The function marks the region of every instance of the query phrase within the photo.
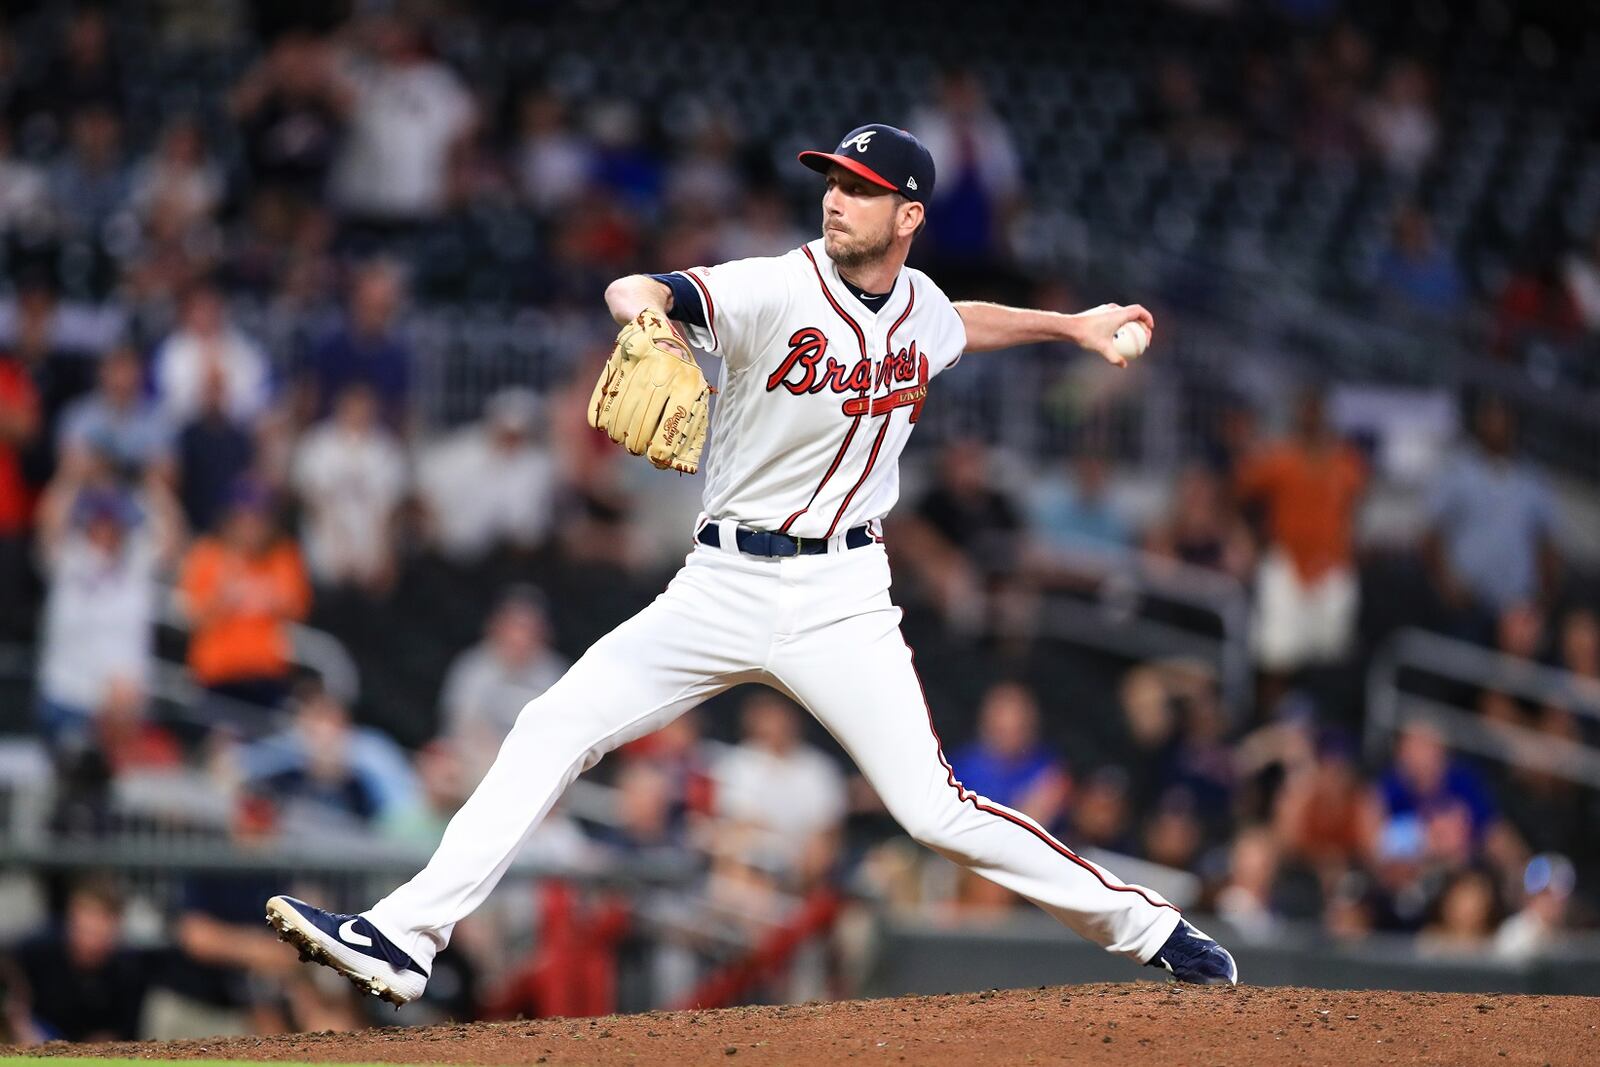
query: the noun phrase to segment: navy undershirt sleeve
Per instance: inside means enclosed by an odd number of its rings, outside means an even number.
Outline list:
[[[669,273],[647,275],[668,286],[673,295],[673,305],[668,314],[671,319],[702,327],[707,326],[700,295],[694,283],[682,274]]]

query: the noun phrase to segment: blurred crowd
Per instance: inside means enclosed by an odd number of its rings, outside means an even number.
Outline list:
[[[814,189],[788,185],[777,148],[742,133],[735,110],[587,98],[553,72],[486,86],[435,48],[450,19],[326,15],[164,13],[149,30],[177,51],[230,57],[218,96],[151,108],[114,8],[35,2],[0,26],[0,641],[36,649],[33,691],[9,723],[45,744],[58,782],[50,829],[67,837],[125,830],[117,786],[185,775],[206,785],[216,836],[247,852],[306,832],[427,849],[488,765],[524,703],[547,689],[588,642],[649,598],[665,563],[684,550],[697,487],[655,479],[587,430],[578,412],[609,331],[598,296],[615,275],[787,251],[813,234]],[[1596,919],[1595,793],[1545,769],[1465,759],[1434,729],[1410,727],[1380,762],[1362,755],[1360,676],[1386,632],[1410,624],[1562,671],[1578,702],[1600,700],[1600,621],[1554,485],[1521,455],[1514,411],[1492,393],[1462,397],[1459,436],[1422,480],[1420,536],[1398,553],[1364,552],[1359,529],[1382,472],[1313,388],[1280,413],[1230,408],[1193,464],[1139,483],[1090,435],[1057,458],[1004,456],[973,437],[950,440],[908,488],[888,535],[909,627],[937,650],[921,661],[962,782],[1031,816],[1069,842],[1197,873],[1202,900],[1250,941],[1308,922],[1339,941],[1406,932],[1428,953],[1527,959]],[[909,848],[865,784],[786,699],[758,692],[694,715],[606,761],[604,813],[557,810],[529,847],[554,863],[692,861],[692,888],[643,892],[622,914],[549,888],[463,923],[449,981],[429,985],[439,1017],[653,1005],[687,999],[727,958],[784,930],[816,933],[842,886],[956,920],[1000,914],[1016,901]],[[100,876],[51,882],[44,929],[8,954],[4,1021],[18,1040],[354,1026],[364,1009],[302,969],[261,923],[261,901],[287,886],[253,876],[204,875],[160,897]],[[1181,55],[1159,63],[1139,107],[1138,130],[1199,162],[1269,143],[1318,168],[1379,167],[1417,193],[1444,140],[1436,70],[1418,56],[1384,57],[1351,25],[1306,30],[1285,55],[1256,50],[1231,85],[1211,84]],[[1424,312],[1492,321],[1492,351],[1537,376],[1593,384],[1585,356],[1600,335],[1600,241],[1506,246],[1503,271],[1470,271],[1435,234],[1435,206],[1407,194],[1393,206],[1391,245],[1375,250],[1375,292]],[[939,160],[938,196],[917,255],[958,296],[1021,276],[1037,179],[975,70],[947,70],[907,120]],[[1252,691],[1233,708],[1213,668],[1184,658],[1116,660],[1092,716],[1058,688],[1046,610],[1051,596],[1097,596],[1126,569],[1222,582],[1248,601]],[[463,420],[430,419],[444,375],[424,365],[409,313],[480,302],[582,311],[590,342],[541,379],[478,389]],[[1521,744],[1596,743],[1595,728],[1567,703],[1484,687],[1446,693]],[[742,996],[810,997],[839,989],[846,963],[777,938]],[[552,958],[589,976],[579,988],[638,985],[588,1001],[548,980]],[[354,659],[355,687],[317,654],[317,632],[332,633]],[[1071,308],[1072,287],[1050,281],[1028,297]]]
[[[1233,216],[1231,238],[1248,243],[1261,223],[1328,256],[1329,289],[1359,301],[1372,312],[1450,323],[1469,332],[1495,357],[1522,367],[1539,385],[1595,388],[1600,277],[1600,161],[1592,152],[1594,130],[1580,118],[1571,130],[1557,110],[1546,111],[1539,130],[1526,130],[1523,151],[1495,164],[1497,149],[1520,132],[1504,128],[1512,91],[1502,100],[1444,96],[1451,80],[1459,91],[1468,64],[1426,48],[1386,49],[1381,35],[1351,19],[1314,33],[1247,46],[1240,64],[1221,67],[1184,50],[1168,54],[1148,83],[1139,110],[1139,129],[1155,138],[1170,159],[1199,168],[1227,168],[1240,159],[1263,158],[1256,187],[1238,190],[1223,216]],[[1541,28],[1524,34],[1524,66],[1548,71],[1556,62]],[[1556,185],[1569,195],[1542,201],[1566,151],[1586,163]],[[1309,177],[1296,196],[1284,197],[1276,173],[1297,167]],[[1499,195],[1483,197],[1484,219],[1475,202],[1489,172],[1501,177]],[[1341,249],[1337,239],[1340,221],[1355,243]]]
[[[975,744],[950,756],[965,785],[1030,813],[1075,846],[1109,849],[1202,875],[1205,901],[1251,940],[1269,941],[1290,920],[1320,922],[1330,937],[1356,940],[1376,931],[1416,932],[1429,951],[1525,958],[1558,943],[1568,922],[1591,926],[1598,919],[1592,889],[1573,898],[1580,870],[1592,888],[1597,858],[1584,828],[1597,812],[1594,792],[1543,766],[1468,760],[1436,729],[1417,723],[1403,732],[1382,764],[1361,751],[1365,668],[1388,631],[1407,623],[1501,653],[1505,688],[1456,684],[1422,691],[1476,711],[1506,749],[1596,743],[1596,723],[1579,713],[1600,698],[1600,621],[1592,584],[1564,557],[1558,499],[1538,470],[1517,458],[1514,418],[1498,399],[1481,396],[1463,420],[1472,430],[1421,490],[1425,526],[1417,543],[1398,555],[1360,551],[1354,533],[1369,490],[1369,461],[1331,425],[1321,392],[1308,391],[1281,436],[1244,431],[1235,452],[1183,470],[1155,515],[1117,492],[1102,458],[1082,453],[1018,491],[1006,491],[976,440],[946,445],[934,482],[892,529],[902,596],[925,596],[951,627],[996,634],[998,654],[1035,684],[1001,683],[981,698]],[[1074,719],[1103,713],[1100,704],[1079,708],[1037,669],[1038,655],[1005,653],[1007,635],[1030,637],[1050,589],[1086,583],[1100,587],[1122,567],[1207,571],[1235,579],[1250,597],[1249,641],[1255,670],[1253,713],[1226,707],[1216,666],[1184,658],[1153,659],[1120,672],[1115,726],[1041,726],[1041,711]],[[1562,690],[1539,701],[1508,684],[1539,663],[1559,667]],[[984,907],[1008,896],[975,879],[962,893]]]

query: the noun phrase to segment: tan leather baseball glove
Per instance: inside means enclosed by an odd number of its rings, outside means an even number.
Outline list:
[[[646,454],[653,466],[691,474],[697,471],[707,432],[710,388],[686,342],[660,314],[647,309],[623,327],[589,402],[588,422],[635,455]]]

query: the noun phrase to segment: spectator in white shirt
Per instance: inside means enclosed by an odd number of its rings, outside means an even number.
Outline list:
[[[484,419],[426,447],[418,462],[419,490],[428,513],[433,541],[444,556],[457,564],[472,564],[504,545],[528,550],[542,544],[550,530],[557,481],[555,466],[548,449],[534,439],[533,431],[542,414],[538,396],[527,389],[512,388],[495,395],[487,404]]]
[[[1574,250],[1564,259],[1563,272],[1569,295],[1586,329],[1600,334],[1600,226],[1591,237],[1589,248],[1583,251]]]
[[[54,223],[47,173],[44,168],[13,156],[11,129],[4,116],[0,116],[0,235],[16,233],[37,234],[50,229]]]
[[[735,132],[726,118],[720,115],[705,116],[686,149],[668,168],[665,184],[665,196],[668,203],[679,211],[716,217],[725,214],[728,206],[737,204],[744,189],[737,160],[739,145]]]
[[[1494,939],[1494,954],[1500,958],[1517,962],[1525,962],[1541,955],[1557,951],[1563,946],[1569,927],[1568,910],[1576,882],[1575,868],[1569,858],[1557,853],[1543,853],[1533,857],[1526,866],[1523,880],[1524,906],[1500,925]]]
[[[357,62],[350,73],[356,98],[344,147],[335,167],[333,181],[337,202],[352,215],[370,222],[412,222],[435,217],[446,205],[450,155],[471,136],[475,123],[475,103],[451,68],[429,57],[418,29],[399,19],[384,18],[372,23],[373,54]]]
[[[148,477],[142,493],[134,494],[113,481],[105,459],[93,453],[67,470],[47,489],[39,510],[39,552],[48,587],[43,615],[39,683],[41,715],[48,739],[58,744],[91,732],[94,716],[114,690],[135,687],[142,692],[148,687],[152,658],[158,570],[171,564],[181,544],[183,526],[177,504],[160,478]]]
[[[237,424],[251,424],[266,411],[270,400],[270,380],[267,359],[256,343],[230,323],[220,291],[209,285],[201,285],[190,291],[185,300],[179,326],[158,348],[154,357],[154,378],[162,409],[170,421],[179,426],[201,415],[206,381],[210,375],[220,373],[224,382],[224,409],[229,419]]]
[[[520,138],[515,150],[517,175],[522,193],[534,209],[544,215],[551,215],[576,201],[588,186],[596,168],[596,151],[591,142],[572,131],[562,101],[552,93],[538,92],[524,97],[520,110]]]
[[[1439,129],[1434,107],[1432,83],[1427,69],[1415,60],[1403,59],[1395,62],[1385,75],[1379,93],[1366,104],[1361,116],[1367,138],[1375,152],[1390,170],[1407,175],[1417,175],[1433,155],[1439,140]]]
[[[219,205],[224,190],[222,177],[217,167],[207,158],[205,145],[198,127],[192,119],[182,118],[169,124],[163,132],[157,151],[135,168],[132,180],[131,202],[141,216],[148,218],[160,208],[174,213],[183,224],[211,215]]]
[[[395,570],[395,520],[407,488],[406,459],[400,446],[381,421],[375,394],[366,384],[352,384],[339,394],[331,417],[309,430],[300,442],[293,461],[292,481],[304,504],[301,541],[314,582],[324,586],[357,586],[375,594],[384,592],[393,581]]]
[[[440,700],[441,734],[452,742],[472,784],[478,782],[486,771],[525,705],[548,690],[568,670],[568,661],[549,647],[549,628],[542,594],[530,585],[509,589],[487,623],[485,638],[456,657],[445,678]]]
[[[838,833],[848,808],[845,778],[832,758],[803,741],[799,713],[791,701],[771,690],[760,690],[747,699],[742,710],[743,740],[713,764],[714,805],[717,816],[765,833],[751,845],[785,861],[803,879],[825,870],[836,852]]]

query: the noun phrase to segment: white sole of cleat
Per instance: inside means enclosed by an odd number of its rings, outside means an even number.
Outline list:
[[[420,997],[425,981],[421,976],[408,973],[391,981],[369,972],[372,963],[352,952],[348,960],[338,947],[327,944],[321,931],[307,921],[290,905],[280,897],[273,897],[267,902],[265,916],[267,922],[281,940],[289,944],[299,952],[301,960],[329,967],[346,978],[362,993],[374,996],[398,1007]]]

